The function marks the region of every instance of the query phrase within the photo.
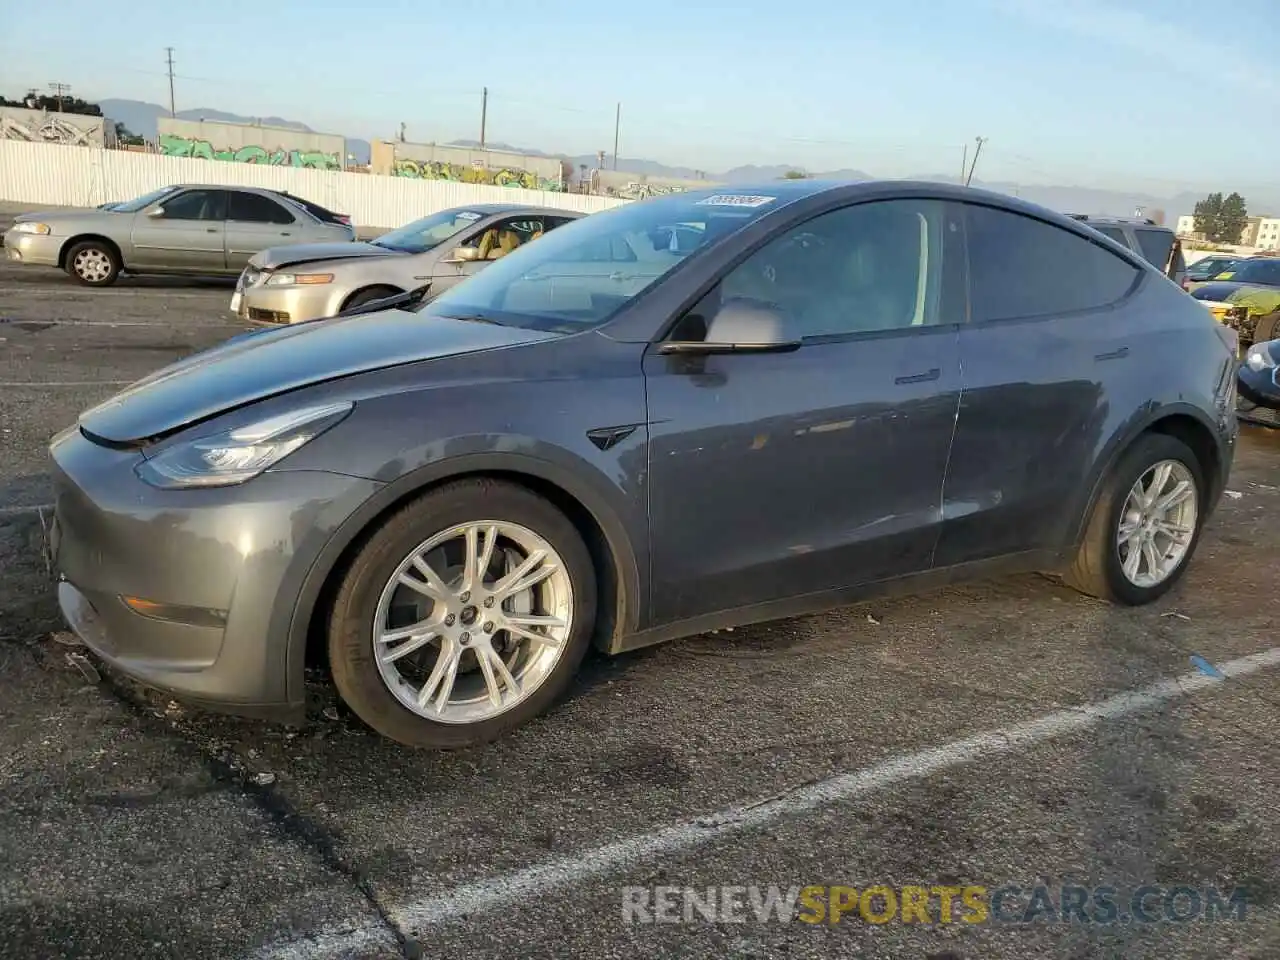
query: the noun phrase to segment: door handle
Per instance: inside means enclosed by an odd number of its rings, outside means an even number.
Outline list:
[[[206,228],[206,232],[211,233],[217,233],[219,229],[215,228]]]
[[[1114,359],[1121,359],[1127,357],[1129,353],[1129,347],[1121,347],[1115,350],[1094,355],[1097,362]]]
[[[913,375],[900,376],[895,378],[895,383],[901,385],[919,383],[933,381],[939,379],[940,375],[940,368],[933,368],[926,372]]]
[[[292,234],[288,231],[283,231],[279,234],[282,236],[289,236]]]

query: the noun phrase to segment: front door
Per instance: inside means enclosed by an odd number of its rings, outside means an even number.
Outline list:
[[[541,236],[546,228],[542,218],[523,215],[504,217],[466,235],[453,246],[464,246],[478,249],[479,259],[470,261],[452,260],[448,254],[438,263],[432,282],[432,295],[437,295],[481,271],[490,263]]]
[[[964,306],[960,224],[954,210],[938,200],[893,200],[856,205],[821,215],[772,240],[729,273],[676,326],[672,339],[701,339],[719,304],[733,296],[773,302],[794,325],[803,345],[793,353],[684,357],[649,351],[645,358],[650,422],[650,488],[655,624],[914,573],[930,568],[941,521],[941,496],[958,403],[957,337]]]
[[[168,197],[135,215],[131,234],[132,254],[127,265],[130,269],[148,271],[221,274],[226,268],[224,245],[226,192],[220,189],[189,189]],[[151,215],[158,209],[162,210],[158,216]]]
[[[1131,377],[1133,364],[1141,363],[1140,347],[1110,307],[1133,290],[1141,271],[1105,247],[1042,220],[974,204],[965,204],[970,272],[971,321],[959,333],[963,394],[944,495],[945,521],[935,563],[945,566],[1058,546],[1075,513],[1077,498],[1102,440],[1108,409],[1105,397],[1126,393],[1109,389],[1107,383]]]
[[[269,248],[289,245],[307,239],[299,236],[301,227],[293,213],[282,204],[264,195],[241,190],[229,190],[226,226],[226,270],[240,273],[256,253]]]

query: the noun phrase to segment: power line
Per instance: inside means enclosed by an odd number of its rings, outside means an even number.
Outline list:
[[[173,55],[174,47],[166,47],[170,102],[170,114],[172,118],[176,118],[175,97],[174,88]]]

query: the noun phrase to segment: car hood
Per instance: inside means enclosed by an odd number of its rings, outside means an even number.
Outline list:
[[[403,252],[393,250],[366,242],[333,242],[329,243],[302,244],[270,248],[259,252],[251,258],[250,264],[259,269],[273,270],[285,266],[299,263],[349,259],[395,257],[406,256]]]
[[[489,324],[427,316],[400,310],[390,310],[347,318],[340,317],[274,329],[238,338],[164,368],[80,415],[79,426],[89,436],[114,445],[138,446],[237,407],[320,382],[400,365],[555,338],[560,335]]]
[[[13,223],[36,221],[47,223],[60,223],[75,220],[95,219],[101,217],[109,217],[119,216],[119,212],[102,208],[96,208],[89,210],[59,210],[37,211],[19,214],[13,217]]]
[[[1238,282],[1220,281],[1199,285],[1190,292],[1196,300],[1218,302],[1247,307],[1251,313],[1270,313],[1280,308],[1280,288]]]

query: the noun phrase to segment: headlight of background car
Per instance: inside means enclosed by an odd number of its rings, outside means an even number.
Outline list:
[[[1277,361],[1271,352],[1268,344],[1253,344],[1246,353],[1245,364],[1252,370],[1256,372],[1262,372],[1269,369],[1276,369],[1278,365]]]
[[[332,282],[333,274],[308,274],[286,273],[277,273],[269,276],[265,284],[269,286],[290,285],[325,284]]]
[[[15,232],[42,235],[48,235],[52,232],[49,225],[38,222],[20,222],[14,225]]]
[[[230,486],[242,483],[257,476],[346,417],[355,405],[350,401],[296,409],[220,433],[177,444],[142,462],[134,469],[138,476],[149,485],[165,489]]]

